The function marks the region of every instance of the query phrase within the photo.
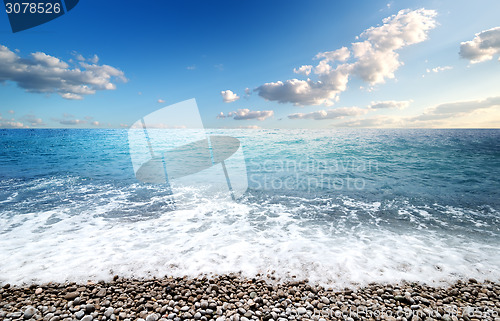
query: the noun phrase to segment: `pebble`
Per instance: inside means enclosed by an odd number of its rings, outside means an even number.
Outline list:
[[[82,319],[85,314],[86,313],[82,310],[79,311],[75,313],[75,317],[79,320]]]
[[[152,314],[151,314],[146,317],[145,321],[156,321],[160,318],[159,317],[156,313]]]
[[[106,296],[106,289],[102,288],[97,292],[96,296],[98,297],[102,297]]]
[[[95,306],[92,304],[87,304],[85,307],[85,311],[88,315],[89,314],[95,311]]]
[[[104,316],[108,318],[114,313],[114,308],[112,307],[110,307],[106,309],[104,313]]]
[[[77,292],[69,292],[71,293],[67,293],[64,297],[64,299],[68,300],[72,300],[79,296],[79,293]]]
[[[12,286],[0,289],[0,320],[75,321],[164,321],[168,320],[177,321],[191,320],[204,321],[274,321],[283,320],[324,321],[329,318],[347,321],[361,321],[364,317],[342,316],[342,312],[358,309],[372,311],[390,310],[395,311],[421,311],[425,317],[404,317],[386,316],[384,321],[432,321],[425,315],[434,309],[439,311],[432,320],[449,321],[500,321],[497,316],[485,319],[474,316],[457,318],[445,314],[445,308],[451,304],[463,309],[467,306],[477,307],[479,311],[487,311],[492,315],[500,314],[500,283],[465,280],[446,288],[435,288],[422,284],[408,283],[388,285],[372,284],[364,288],[358,288],[354,291],[347,289],[338,292],[302,281],[279,284],[257,279],[246,279],[237,275],[223,275],[211,279],[204,277],[193,279],[168,277],[149,280],[136,280],[120,277],[109,283],[102,282],[82,284],[61,284],[53,283],[23,287]],[[333,314],[328,318],[318,312],[326,309]],[[340,317],[332,316],[338,312]]]
[[[25,318],[23,319],[29,319],[38,312],[38,310],[32,306],[27,306],[29,307],[26,307],[23,317]]]

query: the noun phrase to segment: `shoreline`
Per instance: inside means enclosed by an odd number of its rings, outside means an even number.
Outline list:
[[[459,281],[446,287],[429,286],[421,283],[373,284],[355,289],[346,289],[339,291],[308,283],[307,280],[270,283],[261,278],[244,278],[236,273],[211,277],[171,277],[144,279],[132,279],[115,276],[112,281],[82,284],[72,282],[22,286],[3,285],[0,289],[0,320],[29,320],[66,321],[75,320],[90,321],[95,320],[132,321],[197,320],[238,321],[261,320],[313,320],[317,321],[332,320],[356,321],[361,320],[422,321],[440,320],[447,321],[476,321],[487,320],[500,321],[500,282],[485,281],[480,283],[474,279]]]

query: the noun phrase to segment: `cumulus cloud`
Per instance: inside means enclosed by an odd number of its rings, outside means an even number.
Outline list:
[[[273,116],[274,115],[274,111],[270,110],[264,111],[252,111],[249,109],[239,109],[236,111],[232,111],[230,112],[226,115],[222,112],[216,117],[220,119],[228,118],[232,118],[235,120],[251,120],[255,119],[261,121]]]
[[[165,100],[161,99],[159,99],[158,98],[157,103],[165,103]]]
[[[230,90],[224,90],[226,91],[221,91],[221,93],[220,93],[222,97],[224,102],[226,103],[230,103],[235,101],[241,98],[236,94],[234,93]]]
[[[90,123],[92,124],[90,125],[96,126],[100,126],[100,122],[98,121],[94,121]]]
[[[368,111],[367,109],[356,107],[342,107],[344,108],[339,108],[327,110],[323,110],[307,113],[298,113],[292,114],[287,117],[290,119],[312,119],[316,120],[335,119],[342,118],[350,116],[359,116],[367,113]]]
[[[301,74],[303,74],[307,76],[311,73],[313,66],[311,65],[304,65],[298,68],[294,68],[294,73]]]
[[[345,61],[349,58],[350,54],[349,48],[345,47],[340,48],[340,49],[332,51],[318,53],[315,57],[315,59],[321,59],[327,62],[341,61],[341,62]]]
[[[349,74],[349,70],[340,65],[335,69],[320,75],[318,82],[308,78],[307,80],[292,79],[290,80],[267,83],[257,88],[256,90],[260,96],[267,100],[274,101],[281,103],[292,103],[295,105],[318,105],[323,104],[327,106],[333,105],[334,101],[338,100],[337,95],[346,89]]]
[[[196,68],[196,66],[195,65],[191,65],[185,68],[188,70],[195,70]]]
[[[476,63],[485,61],[493,59],[494,56],[500,54],[500,27],[496,27],[476,34],[472,41],[461,42],[459,55],[463,58],[468,59],[472,63]]]
[[[123,72],[109,65],[100,65],[91,62],[99,60],[96,56],[90,60],[91,64],[87,63],[83,60],[78,63],[78,67],[71,68],[67,63],[57,58],[41,52],[33,53],[27,57],[23,58],[3,45],[0,45],[0,84],[9,81],[15,82],[19,87],[24,89],[29,92],[42,93],[57,93],[62,97],[66,99],[83,99],[84,96],[94,94],[99,90],[112,90],[116,89],[115,80],[126,82],[127,80]]]
[[[14,114],[15,113],[14,110],[8,110],[9,115],[10,114]]]
[[[411,103],[411,101],[399,101],[389,100],[391,101],[386,101],[372,102],[368,107],[368,108],[373,109],[403,109],[408,107]]]
[[[399,11],[396,15],[383,19],[383,26],[372,27],[364,31],[361,36],[368,40],[353,44],[353,52],[358,61],[354,63],[353,72],[371,85],[385,82],[385,78],[395,78],[394,73],[403,63],[399,61],[399,54],[395,51],[410,45],[422,42],[427,39],[429,31],[436,26],[435,16],[438,14],[433,10],[420,9],[411,11],[407,9]]]
[[[305,80],[294,79],[265,83],[255,89],[261,97],[267,100],[282,103],[291,103],[295,105],[331,105],[338,100],[338,95],[347,89],[348,80],[351,75],[357,76],[372,86],[385,82],[386,79],[395,78],[395,71],[403,64],[400,60],[397,51],[407,46],[421,42],[427,39],[429,31],[436,26],[435,16],[437,15],[436,11],[423,9],[413,10],[400,10],[397,14],[384,19],[382,25],[365,30],[360,36],[366,40],[353,43],[350,50],[346,47],[331,51],[318,53],[314,58],[320,60],[316,66],[305,65],[295,69],[294,72],[309,75],[313,72],[316,76],[314,80],[309,78]],[[348,61],[352,56],[352,61]]]
[[[490,124],[499,124],[500,120],[500,96],[481,99],[444,103],[429,108],[418,116],[404,117],[380,115],[368,118],[351,120],[336,124],[335,127],[481,127],[477,124],[485,123]],[[479,118],[478,114],[485,114]]]

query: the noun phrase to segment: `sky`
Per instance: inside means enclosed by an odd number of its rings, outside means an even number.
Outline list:
[[[500,128],[500,4],[499,0],[455,1],[334,1],[330,0],[216,1],[154,1],[144,2],[83,0],[70,12],[45,24],[12,34],[6,12],[0,12],[0,128],[127,128],[146,115],[173,104],[195,98],[204,126],[208,128],[329,128],[352,127],[413,128]]]

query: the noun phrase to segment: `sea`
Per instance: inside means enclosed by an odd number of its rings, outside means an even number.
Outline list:
[[[0,129],[0,284],[26,285],[31,283],[106,281],[117,275],[134,278],[213,275],[237,272],[246,277],[261,277],[273,282],[301,279],[336,289],[364,286],[372,282],[385,283],[416,282],[442,286],[461,279],[500,281],[500,130],[486,129],[207,129],[205,134],[234,137],[239,141],[243,167],[246,172],[244,188],[237,196],[225,197],[203,193],[203,184],[174,189],[168,182],[146,182],[139,180],[133,163],[129,129]]]

